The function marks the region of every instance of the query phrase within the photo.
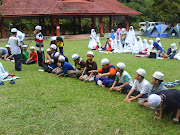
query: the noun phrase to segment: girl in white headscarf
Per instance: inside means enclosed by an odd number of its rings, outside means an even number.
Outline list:
[[[147,52],[148,46],[147,39],[144,39],[143,42],[142,52],[144,53]]]
[[[173,59],[176,54],[177,48],[176,43],[172,43],[170,49],[169,47],[166,55],[166,56],[163,57],[166,58],[168,57],[168,59]]]
[[[97,42],[96,33],[94,29],[91,29],[91,33],[88,46],[89,49],[95,49],[97,44]]]
[[[8,72],[4,70],[3,66],[0,61],[0,80],[1,82],[4,78],[8,77],[9,73]]]
[[[137,36],[137,40],[136,38],[135,43],[133,50],[132,54],[133,53],[138,54],[140,52],[141,52],[143,44],[140,36]]]
[[[153,48],[153,40],[151,38],[148,43],[147,55],[150,55],[150,52]]]
[[[134,26],[130,26],[130,28],[127,34],[126,41],[130,42],[128,43],[134,45],[135,44],[136,36],[135,38],[135,33],[133,27]]]

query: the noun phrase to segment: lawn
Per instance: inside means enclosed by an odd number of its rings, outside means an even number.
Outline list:
[[[136,135],[136,134],[145,135],[159,134],[168,135],[180,135],[180,124],[174,123],[171,120],[171,115],[164,115],[163,120],[155,120],[153,110],[138,106],[137,102],[128,103],[123,101],[126,95],[120,94],[117,92],[110,93],[108,88],[102,89],[93,83],[86,83],[76,79],[65,77],[56,78],[54,74],[47,73],[38,71],[38,64],[30,65],[23,65],[24,71],[20,72],[14,71],[14,63],[1,60],[5,70],[20,77],[20,79],[14,81],[17,83],[13,85],[6,81],[4,86],[0,86],[0,134],[42,134],[46,135],[55,134],[65,134],[72,135],[70,134],[91,135],[110,135],[115,133],[116,129],[120,129],[119,134]],[[145,58],[139,58],[135,57],[135,54],[104,54],[97,51],[93,51],[95,56],[94,59],[97,63],[99,68],[101,67],[100,62],[102,58],[108,58],[112,64],[116,65],[119,62],[124,62],[126,65],[126,71],[128,71],[134,80],[135,71],[139,68],[143,68],[146,70],[147,74],[145,78],[150,82],[152,75],[155,71],[160,71],[165,74],[165,78],[164,82],[180,80],[180,74],[179,69],[180,65],[180,61],[176,60],[160,60]],[[89,49],[87,48],[88,44],[88,40],[77,40],[75,41],[65,41],[64,51],[65,55],[69,58],[69,62],[74,65],[71,57],[73,53],[78,53],[86,61],[86,54]],[[177,46],[180,41],[179,39],[168,39],[162,38],[161,42],[166,51],[172,42],[176,42]],[[35,45],[35,42],[25,41],[26,44],[30,43],[30,46]],[[49,41],[44,42],[46,50],[49,46]],[[106,40],[104,37],[101,41],[102,45],[104,45]],[[2,42],[0,46],[4,46],[7,44]],[[175,86],[175,88],[180,90],[180,86]]]

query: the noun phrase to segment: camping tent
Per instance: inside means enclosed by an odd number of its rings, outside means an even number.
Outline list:
[[[143,33],[143,36],[149,36],[152,31],[154,27],[154,26],[150,27]]]
[[[178,25],[174,27],[169,30],[168,37],[171,37],[180,38],[180,25],[179,27]]]
[[[168,34],[169,30],[169,26],[164,24],[160,24],[158,25],[157,25],[153,28],[147,29],[144,33],[143,35],[145,36],[154,37],[166,37]]]

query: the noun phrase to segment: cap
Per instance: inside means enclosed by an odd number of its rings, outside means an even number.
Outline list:
[[[146,71],[144,69],[140,68],[137,70],[136,71],[137,73],[143,77],[145,77],[146,73]]]
[[[7,43],[6,47],[10,48],[10,45],[8,44]]]
[[[109,64],[109,60],[106,58],[105,58],[101,60],[101,65],[104,65]]]
[[[39,25],[38,25],[34,28],[38,30],[42,30],[42,27]]]
[[[94,56],[94,53],[92,51],[88,51],[87,54],[89,54],[93,56]]]
[[[177,49],[176,43],[172,43],[171,46],[173,49]]]
[[[22,47],[27,48],[27,45],[23,45]]]
[[[57,46],[55,44],[51,44],[50,47],[51,48],[55,50],[57,49]]]
[[[59,56],[61,54],[58,52],[56,52],[54,56],[55,57]]]
[[[153,75],[154,78],[160,80],[164,80],[164,74],[158,71],[156,71]]]
[[[73,54],[72,57],[73,60],[75,60],[79,58],[79,55],[77,54]]]
[[[156,41],[160,41],[160,38],[158,37],[157,36]]]
[[[58,60],[62,62],[66,61],[65,60],[65,58],[62,54],[61,56],[59,56]]]
[[[12,28],[11,31],[11,33],[13,33],[17,32],[17,29],[16,28]]]
[[[121,62],[120,61],[117,65],[118,68],[124,70],[125,68],[125,64]]]
[[[30,49],[35,49],[35,47],[33,46],[31,46]]]
[[[52,41],[56,40],[56,36],[52,36],[54,37],[51,37],[51,41]]]
[[[148,103],[150,106],[155,108],[156,107],[160,105],[161,101],[161,97],[159,95],[155,94],[151,94],[148,98]]]
[[[120,73],[118,72],[115,74],[118,76],[120,76]]]
[[[50,52],[50,48],[49,47],[46,51],[46,52]]]

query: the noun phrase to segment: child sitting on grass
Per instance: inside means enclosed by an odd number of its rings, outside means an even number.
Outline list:
[[[176,43],[172,43],[170,49],[169,47],[167,53],[164,57],[164,58],[173,59],[176,54],[177,50],[178,52],[177,48]]]
[[[116,77],[112,86],[110,89],[110,92],[115,91],[120,91],[120,93],[123,92],[123,93],[127,93],[127,90],[130,90],[132,88],[133,82],[131,77],[128,72],[125,71],[125,64],[121,62],[120,61],[117,65],[116,69],[117,73],[116,72]],[[119,79],[121,82],[122,83],[118,83]]]
[[[166,90],[160,91],[155,94],[150,95],[148,99],[148,104],[152,107],[156,108],[157,107],[159,108],[159,112],[155,112],[156,115],[158,115],[158,116],[154,116],[154,118],[159,120],[160,119],[162,118],[163,114],[164,113],[168,113],[172,112],[173,113],[172,116],[172,120],[175,122],[179,122],[180,118],[180,91],[175,89],[168,89],[170,90]]]
[[[149,97],[150,95],[163,90],[169,90],[163,85],[162,84],[162,83],[164,79],[164,74],[158,71],[157,71],[152,75],[151,84],[152,84],[150,88],[150,92],[149,90],[148,95]],[[147,103],[148,99],[149,98],[146,98],[138,102],[138,104],[146,107],[150,108],[150,105]]]
[[[6,48],[8,51],[8,53],[4,56],[4,60],[8,61],[13,60],[14,60],[13,54],[11,52],[10,45],[8,44],[7,43]]]
[[[124,100],[124,101],[131,102],[134,100],[138,99],[139,98],[146,98],[148,97],[148,93],[150,88],[150,86],[149,82],[145,79],[144,78],[146,74],[146,71],[144,69],[140,68],[136,71],[135,76],[135,80],[132,88],[129,92],[128,94]],[[131,96],[133,97],[130,97]]]
[[[98,75],[96,75],[94,79],[97,85],[101,86],[103,88],[107,87],[111,87],[114,81],[116,74],[116,70],[114,65],[110,64],[109,60],[106,58],[102,59],[101,62],[102,68],[98,70],[93,70],[89,72],[92,73],[98,73]]]
[[[73,54],[72,57],[73,62],[74,61],[76,69],[75,71],[73,70],[69,70],[68,72],[68,76],[72,77],[73,78],[79,78],[82,74],[83,71],[85,67],[85,61],[81,59],[83,58],[80,58],[78,54]]]
[[[29,51],[27,49],[27,45],[23,45],[22,48],[23,52],[22,53],[22,63],[25,64],[26,62],[27,59],[28,61],[29,57]]]
[[[97,70],[97,65],[95,61],[93,61],[94,55],[92,51],[88,51],[87,54],[87,58],[89,59],[87,59],[85,67],[82,74],[79,78],[80,80],[89,81],[94,81],[94,77],[96,77],[92,74],[94,73],[89,73],[89,71],[93,70]]]
[[[30,49],[31,50],[30,57],[28,60],[27,59],[25,64],[29,64],[27,65],[32,64],[33,64],[37,62],[37,53],[33,50],[35,50],[35,47],[33,46],[31,46]]]
[[[67,76],[67,72],[70,70],[75,71],[74,67],[72,65],[65,61],[65,57],[62,55],[60,55],[58,59],[59,60],[57,66],[58,64],[58,66],[61,70],[56,77],[65,76]]]

